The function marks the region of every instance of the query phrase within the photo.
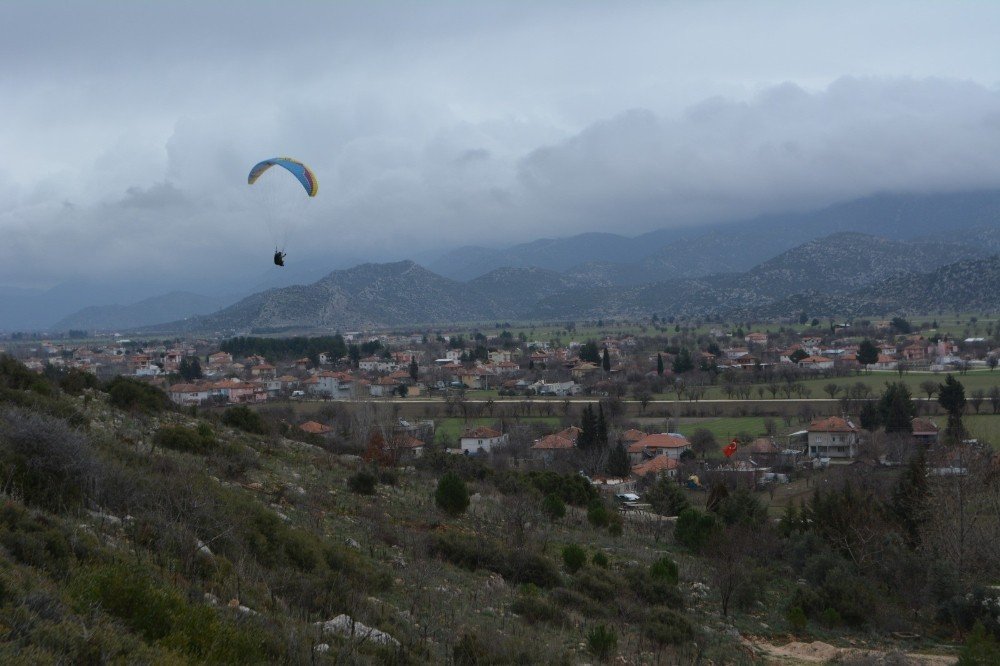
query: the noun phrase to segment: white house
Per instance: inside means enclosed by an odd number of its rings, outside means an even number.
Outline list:
[[[466,431],[461,438],[460,443],[461,449],[463,453],[478,453],[491,451],[493,448],[506,444],[509,436],[487,427],[479,427],[472,430]]]
[[[184,406],[199,405],[209,400],[210,395],[210,387],[206,385],[201,386],[194,384],[178,384],[171,386],[168,390],[168,394],[171,400],[175,403]]]
[[[852,422],[844,418],[833,416],[823,419],[813,421],[808,428],[808,455],[817,458],[852,458],[857,454],[859,439],[859,430]]]

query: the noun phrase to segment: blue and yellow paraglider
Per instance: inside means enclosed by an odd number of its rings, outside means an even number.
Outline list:
[[[295,191],[298,187],[288,188],[297,181],[309,198],[315,197],[318,191],[318,181],[313,171],[302,162],[288,157],[277,157],[261,161],[253,166],[248,174],[247,181],[254,191],[260,201],[265,222],[275,244],[274,263],[278,266],[284,266],[285,248],[302,207],[302,202],[308,200]],[[272,167],[281,167],[277,172],[267,173]],[[294,180],[279,175],[286,172],[292,176]]]

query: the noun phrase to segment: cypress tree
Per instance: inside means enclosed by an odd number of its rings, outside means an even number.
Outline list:
[[[595,437],[596,444],[602,449],[608,447],[608,428],[603,409],[603,405],[599,404],[598,414],[596,422]]]
[[[664,364],[662,354],[658,353],[657,356],[657,366],[656,370],[658,375],[662,376],[664,372]]]
[[[602,364],[603,369],[605,372],[609,372],[611,367],[608,349],[605,347],[603,351]]]
[[[628,476],[630,469],[629,461],[627,451],[622,443],[619,443],[611,449],[608,459],[606,469],[609,476],[618,477],[624,477]]]
[[[962,415],[964,411],[966,400],[963,385],[950,374],[948,374],[945,383],[940,385],[938,396],[938,401],[948,414],[948,418],[946,430],[946,436],[953,440],[957,440],[962,437],[964,430],[962,423]]]

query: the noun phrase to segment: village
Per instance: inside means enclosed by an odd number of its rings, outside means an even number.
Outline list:
[[[351,437],[345,419],[352,406],[368,402],[392,408],[380,423],[386,438],[378,455],[403,463],[434,447],[455,454],[505,458],[521,468],[583,473],[605,492],[633,504],[659,477],[673,478],[695,493],[716,484],[770,491],[832,465],[898,465],[908,460],[917,445],[935,451],[942,435],[941,411],[933,398],[948,372],[970,381],[969,401],[977,416],[1000,412],[1000,382],[993,377],[1000,350],[989,343],[991,333],[960,338],[899,319],[887,322],[802,328],[775,326],[744,332],[742,328],[661,326],[652,333],[621,333],[564,342],[559,335],[543,341],[504,329],[488,336],[482,332],[350,333],[331,337],[334,349],[291,358],[287,353],[231,353],[234,341],[189,340],[155,344],[117,337],[80,346],[63,340],[11,346],[31,370],[78,369],[105,379],[123,375],[160,387],[178,407],[220,409],[239,404],[265,410],[284,405],[283,423],[294,435],[340,447]],[[905,440],[867,429],[860,414],[877,400],[882,385],[906,381],[916,406]],[[964,463],[947,454],[932,463],[932,474],[961,473]],[[600,435],[585,431],[594,409],[600,409]],[[238,349],[254,349],[255,338],[243,338]],[[981,446],[973,434],[965,434],[967,444]],[[570,326],[560,333],[567,337],[577,332]]]

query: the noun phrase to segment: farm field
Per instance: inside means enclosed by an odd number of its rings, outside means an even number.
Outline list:
[[[465,429],[483,426],[494,426],[499,419],[485,417],[472,419],[454,418],[444,418],[436,421],[435,442],[449,441],[457,444],[458,440]],[[518,419],[519,423],[536,425],[555,430],[561,426],[559,417],[551,417],[526,417]]]

